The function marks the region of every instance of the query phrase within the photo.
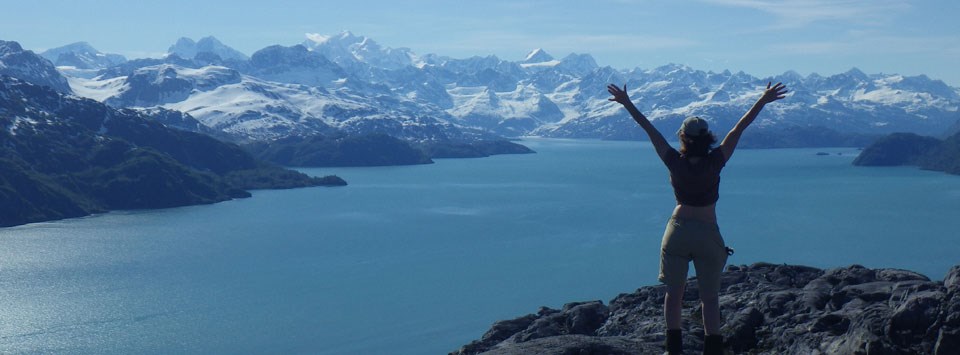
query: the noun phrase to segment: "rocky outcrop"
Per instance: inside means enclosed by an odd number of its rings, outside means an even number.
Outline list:
[[[859,265],[825,270],[803,266],[758,263],[748,266],[729,266],[722,276],[720,300],[724,323],[722,330],[727,350],[740,354],[960,354],[960,265],[953,267],[942,281],[932,281],[924,275],[900,269],[869,269]],[[559,310],[543,307],[537,313],[495,323],[481,338],[450,354],[645,354],[662,353],[665,329],[662,313],[665,286],[645,286],[632,293],[619,295],[606,306],[600,301],[569,303]],[[698,353],[704,344],[696,278],[691,278],[684,296],[684,347],[687,353]]]

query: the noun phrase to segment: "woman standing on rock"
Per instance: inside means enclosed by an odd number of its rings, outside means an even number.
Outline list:
[[[613,97],[609,99],[623,105],[635,120],[646,132],[658,155],[668,168],[677,203],[664,234],[661,247],[659,280],[667,286],[664,307],[667,330],[666,348],[669,354],[679,354],[682,350],[681,324],[682,320],[682,301],[690,260],[694,263],[699,287],[705,336],[703,354],[722,354],[723,340],[720,330],[719,292],[720,276],[727,259],[728,251],[718,229],[715,205],[719,197],[720,172],[733,153],[743,132],[755,119],[765,105],[784,98],[788,89],[781,83],[772,86],[769,82],[766,89],[757,101],[729,132],[717,148],[711,148],[716,140],[706,121],[698,117],[687,118],[682,124],[678,133],[680,144],[679,152],[670,146],[664,137],[636,107],[628,97],[626,85],[621,88],[611,84],[606,88]]]

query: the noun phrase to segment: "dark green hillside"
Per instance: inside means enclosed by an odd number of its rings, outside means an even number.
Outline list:
[[[919,166],[924,169],[942,171],[952,174],[960,175],[960,131],[946,138],[940,145],[938,149],[929,152],[919,159]]]
[[[866,147],[854,161],[853,165],[870,166],[886,166],[909,165],[917,165],[920,158],[929,152],[936,149],[940,146],[941,141],[935,138],[917,135],[912,133],[894,133],[879,139],[874,143]]]
[[[92,199],[82,196],[63,187],[49,176],[35,172],[24,165],[22,161],[17,161],[6,158],[0,158],[0,226],[7,226],[45,220],[77,217],[103,211]]]
[[[224,182],[218,175],[189,168],[157,150],[141,148],[129,148],[117,163],[100,166],[95,166],[74,175],[82,191],[109,209],[132,209],[157,208],[209,203],[235,198],[250,197],[249,193]]]
[[[856,165],[872,166],[883,165],[893,166],[898,165],[916,165],[923,169],[946,172],[951,174],[960,175],[960,131],[948,137],[942,141],[932,137],[928,137],[907,133],[896,133],[882,138],[873,144],[867,147],[852,164]]]

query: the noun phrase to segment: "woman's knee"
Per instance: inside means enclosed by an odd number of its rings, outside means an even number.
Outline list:
[[[665,297],[665,303],[670,304],[681,304],[683,299],[684,289],[684,285],[672,286],[668,285],[666,290]]]
[[[705,305],[718,305],[719,303],[719,295],[716,293],[702,293],[701,292],[700,297],[701,302]]]

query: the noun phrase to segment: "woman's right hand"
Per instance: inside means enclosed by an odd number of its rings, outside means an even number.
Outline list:
[[[613,97],[607,100],[617,102],[623,105],[626,105],[631,102],[629,97],[626,91],[627,89],[625,83],[622,89],[615,85],[609,84],[607,88],[608,91]]]

